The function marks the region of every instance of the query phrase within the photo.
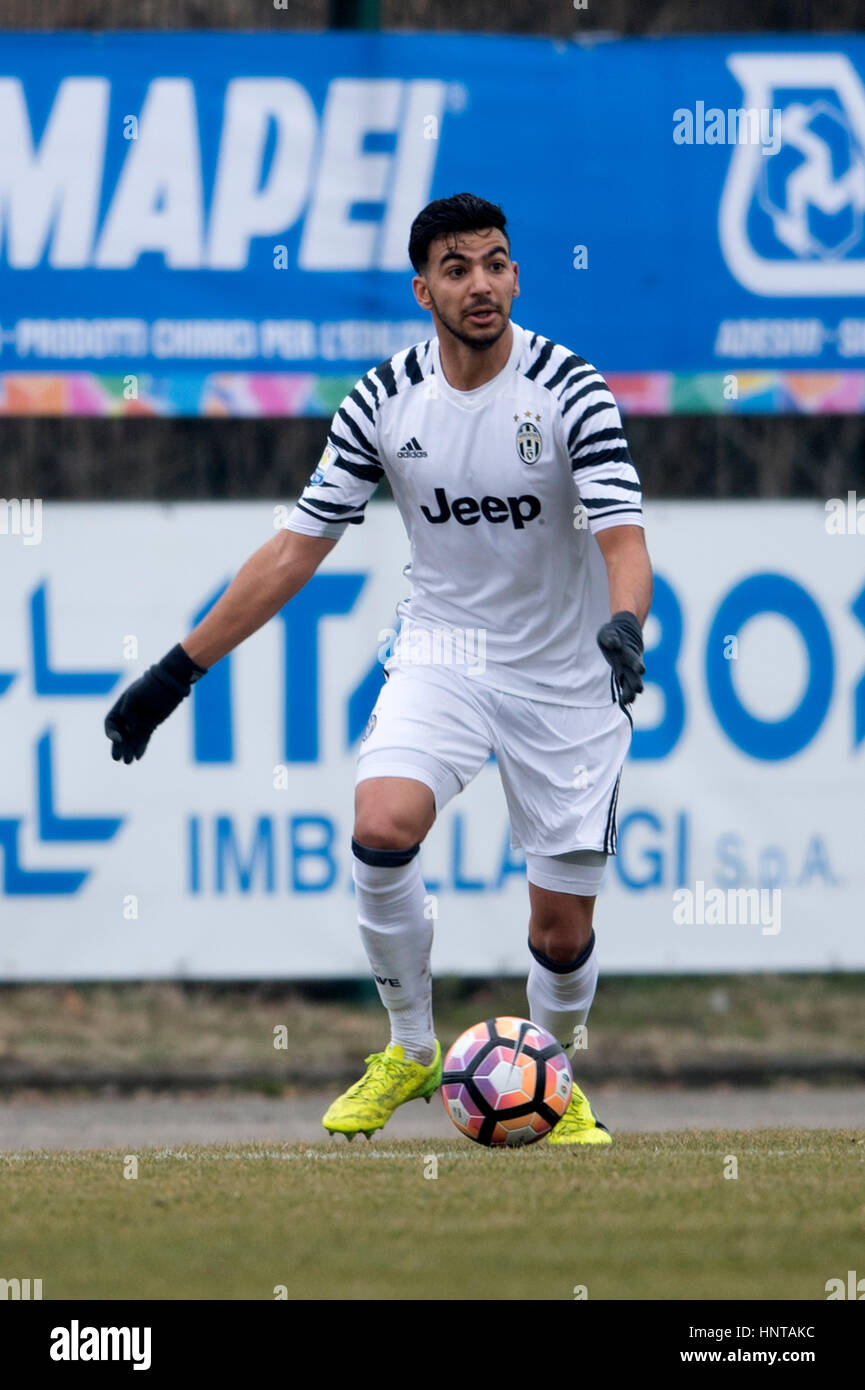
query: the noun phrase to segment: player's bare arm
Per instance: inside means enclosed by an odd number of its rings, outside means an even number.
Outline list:
[[[607,528],[596,533],[596,539],[606,564],[610,595],[611,620],[600,628],[597,638],[598,644],[612,670],[618,689],[619,704],[624,710],[643,689],[642,677],[644,673],[642,628],[649,610],[653,588],[652,572],[642,527],[630,525]]]
[[[605,560],[610,587],[610,610],[612,614],[624,610],[634,613],[642,627],[650,609],[653,590],[652,568],[642,527],[626,525],[609,528],[596,533],[595,538]]]
[[[207,670],[266,623],[304,586],[337,543],[337,539],[310,536],[282,529],[246,561],[226,591],[193,631],[183,640],[182,645],[191,660]]]
[[[307,583],[337,541],[333,538],[308,536],[282,529],[246,561],[231,584],[195,630],[125,690],[106,717],[104,730],[111,741],[113,760],[129,763],[142,757],[154,729],[165,720],[190,692],[192,686],[214,664],[264,625]]]

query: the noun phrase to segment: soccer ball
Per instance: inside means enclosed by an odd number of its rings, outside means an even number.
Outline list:
[[[445,1108],[456,1127],[469,1138],[486,1146],[514,1146],[534,1142],[547,1135],[568,1108],[574,1079],[566,1052],[549,1032],[524,1018],[502,1017],[477,1023],[462,1034],[450,1048],[444,1062],[441,1092]]]

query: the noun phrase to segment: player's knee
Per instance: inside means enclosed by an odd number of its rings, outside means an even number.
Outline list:
[[[545,955],[558,964],[572,961],[586,945],[591,938],[594,900],[571,895],[565,905],[544,905],[533,909],[530,921],[530,940]]]
[[[356,818],[353,834],[356,841],[370,848],[381,849],[407,849],[418,843],[423,837],[408,817],[390,811],[387,807],[376,807],[360,812]]]
[[[544,955],[557,964],[566,964],[572,962],[586,946],[591,936],[591,927],[569,926],[556,931],[532,934],[532,942]]]
[[[360,782],[356,792],[354,829],[353,834],[356,841],[371,848],[382,849],[406,849],[422,842],[435,818],[435,802],[431,791],[423,784],[411,783],[397,791],[373,779]]]

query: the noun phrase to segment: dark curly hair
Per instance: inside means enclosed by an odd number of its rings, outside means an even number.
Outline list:
[[[428,263],[430,245],[436,238],[447,234],[496,228],[502,231],[509,244],[505,214],[499,206],[470,193],[459,193],[446,198],[434,200],[421,210],[412,223],[408,247],[410,261],[418,274],[424,274]]]

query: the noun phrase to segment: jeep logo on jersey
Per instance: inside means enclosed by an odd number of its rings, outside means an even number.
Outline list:
[[[516,433],[516,446],[519,457],[525,464],[534,464],[540,456],[542,445],[542,436],[536,426],[530,422],[526,422],[520,425]]]
[[[505,499],[488,495],[479,500],[470,496],[459,497],[449,504],[444,488],[436,488],[434,494],[438,511],[436,515],[426,506],[421,504],[421,510],[428,521],[434,524],[444,523],[453,515],[454,519],[462,525],[473,525],[483,516],[487,521],[498,524],[510,519],[515,529],[523,529],[526,522],[538,516],[541,510],[540,500],[535,495],[510,496]]]

